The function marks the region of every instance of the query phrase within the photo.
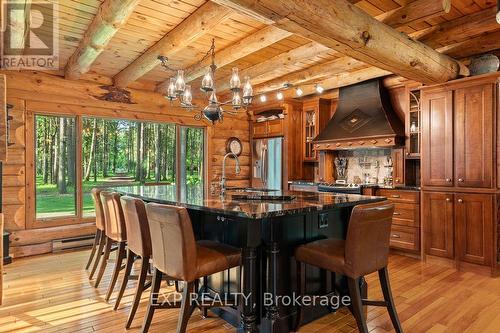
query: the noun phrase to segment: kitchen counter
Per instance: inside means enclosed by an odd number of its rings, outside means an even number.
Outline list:
[[[318,211],[347,207],[351,207],[355,205],[385,200],[383,197],[374,197],[370,196],[338,194],[315,192],[277,191],[271,194],[278,196],[291,196],[295,198],[289,201],[281,200],[251,200],[247,199],[239,200],[234,200],[232,195],[241,195],[241,192],[228,190],[224,197],[217,196],[211,197],[205,197],[200,194],[189,197],[179,200],[176,195],[175,187],[164,185],[157,186],[140,186],[118,187],[115,190],[123,194],[140,198],[146,201],[181,206],[194,210],[198,210],[203,211],[230,216],[254,219],[258,219],[308,213]],[[265,195],[270,193],[255,192],[251,195]]]
[[[296,267],[294,252],[297,246],[319,239],[330,237],[340,239],[345,239],[351,211],[355,205],[386,200],[385,198],[358,195],[305,192],[286,192],[273,193],[277,195],[289,195],[296,197],[291,201],[234,200],[231,195],[243,193],[239,191],[227,191],[225,197],[208,197],[195,191],[191,192],[183,198],[177,198],[175,186],[132,186],[113,188],[121,193],[140,198],[147,202],[165,203],[186,207],[191,218],[196,239],[210,240],[228,244],[242,249],[242,267],[208,277],[208,290],[222,298],[231,296],[238,292],[244,293],[249,300],[231,310],[223,309],[213,309],[219,316],[236,327],[238,332],[252,333],[257,332],[266,333],[291,332],[297,316],[296,308],[288,304],[263,304],[264,295],[271,295],[273,300],[285,296],[292,297],[296,289]],[[309,267],[306,273],[306,289],[310,295],[333,294],[332,275],[327,275],[318,268]],[[304,323],[318,319],[330,313],[331,307],[318,305],[304,308]],[[343,295],[347,294],[345,277],[337,273],[337,290]],[[363,282],[361,286],[362,294],[366,297],[367,285]],[[242,282],[240,291],[240,274],[242,274]],[[261,193],[252,191],[252,195]]]
[[[361,184],[362,189],[363,188],[371,188],[375,189],[380,188],[382,189],[399,190],[419,191],[422,189],[418,186],[409,186],[403,185],[389,186],[381,184]],[[321,183],[319,183],[308,181],[304,181],[298,180],[296,181],[290,181],[288,182],[289,186],[291,185],[308,186],[315,187],[313,186],[317,186]]]

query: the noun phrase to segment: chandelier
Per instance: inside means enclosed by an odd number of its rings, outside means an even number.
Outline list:
[[[194,115],[195,119],[199,120],[205,118],[213,123],[217,121],[222,121],[224,112],[231,114],[235,114],[242,109],[247,110],[247,107],[252,104],[253,96],[253,89],[248,76],[245,76],[243,84],[239,77],[238,68],[233,68],[229,84],[232,95],[232,99],[224,102],[219,102],[216,93],[215,73],[217,69],[215,62],[215,39],[212,39],[212,44],[206,55],[196,64],[199,64],[209,57],[211,57],[211,63],[202,79],[201,83],[200,90],[204,92],[208,98],[208,103],[203,109],[193,104],[193,98],[191,86],[187,84],[184,78],[184,70],[179,69],[176,76],[169,79],[169,84],[165,96],[170,102],[178,101],[181,107],[191,111],[195,109],[201,109],[200,113]],[[168,58],[164,56],[157,57],[161,62],[162,67],[170,71],[175,71],[167,65]],[[222,106],[230,105],[231,110],[223,111]]]

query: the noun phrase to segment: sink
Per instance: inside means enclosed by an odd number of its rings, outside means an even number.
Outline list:
[[[233,187],[231,188],[227,188],[228,191],[244,192],[248,193],[252,193],[267,192],[265,193],[272,192],[276,192],[280,190],[261,188],[249,188],[237,187]]]

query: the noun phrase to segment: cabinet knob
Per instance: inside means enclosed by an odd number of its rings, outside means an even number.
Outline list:
[[[392,237],[395,238],[399,238],[402,237],[398,234],[392,234]]]
[[[458,182],[464,182],[464,181],[461,177],[460,179],[459,177]]]
[[[459,204],[460,203],[463,203],[463,199],[458,199]]]
[[[446,178],[446,182],[451,182],[452,181],[451,178]]]
[[[401,181],[398,179],[396,179],[395,182],[398,183]]]
[[[452,200],[450,198],[446,198],[446,202],[450,202]]]

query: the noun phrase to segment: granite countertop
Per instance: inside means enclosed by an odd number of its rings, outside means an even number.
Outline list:
[[[419,191],[422,189],[418,186],[413,186],[401,185],[389,186],[381,184],[360,184],[361,187],[366,188],[378,188],[383,189],[400,190],[404,190]],[[289,181],[288,184],[305,185],[316,186],[320,184],[312,181],[295,180],[293,181]]]
[[[292,201],[282,201],[276,200],[270,201],[248,200],[232,200],[232,194],[242,194],[238,192],[227,191],[225,197],[215,196],[204,196],[198,192],[192,192],[184,198],[179,199],[177,198],[175,186],[163,185],[157,186],[135,186],[117,187],[112,189],[120,193],[140,198],[148,202],[154,202],[186,207],[190,209],[210,212],[227,216],[232,216],[245,218],[258,219],[304,213],[344,207],[351,207],[360,204],[375,202],[386,200],[384,197],[378,197],[346,194],[282,191],[284,192],[272,192],[277,195],[289,195],[295,197]]]

